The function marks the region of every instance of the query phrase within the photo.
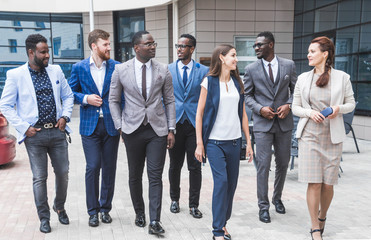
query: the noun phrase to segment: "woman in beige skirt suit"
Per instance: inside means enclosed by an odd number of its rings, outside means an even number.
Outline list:
[[[345,137],[345,131],[342,115],[351,111],[355,108],[355,104],[352,87],[349,75],[344,72],[332,68],[334,61],[334,52],[335,50],[333,42],[327,37],[319,37],[312,40],[308,50],[308,55],[309,65],[315,68],[311,71],[303,73],[298,77],[295,89],[292,107],[293,114],[299,116],[300,118],[297,128],[296,136],[299,140],[299,181],[308,183],[307,192],[307,203],[309,212],[311,219],[311,232],[312,239],[322,239],[326,218],[327,212],[333,197],[333,185],[337,184],[340,161],[342,153],[342,143]],[[327,107],[332,107],[332,114],[326,117],[320,112]]]

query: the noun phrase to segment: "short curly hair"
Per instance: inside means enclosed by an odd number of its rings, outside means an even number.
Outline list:
[[[47,40],[43,35],[39,34],[32,34],[28,36],[25,41],[27,55],[28,57],[28,50],[31,49],[33,51],[35,51],[36,47],[37,44],[41,42],[46,43],[47,43]]]

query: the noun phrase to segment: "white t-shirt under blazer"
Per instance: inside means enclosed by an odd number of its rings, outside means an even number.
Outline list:
[[[218,140],[232,140],[237,139],[241,137],[241,132],[240,121],[238,113],[238,108],[240,97],[239,93],[231,77],[231,79],[227,83],[219,81],[220,91],[220,98],[219,105],[215,122],[209,137],[209,139]],[[208,86],[208,79],[207,77],[202,81],[201,86],[207,90]],[[228,91],[226,90],[228,86]]]

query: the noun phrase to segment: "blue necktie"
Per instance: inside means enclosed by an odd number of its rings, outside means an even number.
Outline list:
[[[184,66],[183,69],[184,69],[183,76],[183,82],[185,88],[188,80],[188,76],[187,71],[188,67],[186,66]]]

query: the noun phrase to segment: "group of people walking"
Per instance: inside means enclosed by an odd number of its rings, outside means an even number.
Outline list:
[[[353,111],[355,104],[352,88],[348,74],[332,68],[334,61],[334,44],[326,37],[319,37],[311,41],[308,50],[309,65],[314,67],[312,71],[303,73],[297,78],[294,62],[274,55],[275,38],[271,32],[263,32],[257,35],[254,47],[258,60],[246,67],[242,80],[237,67],[238,58],[235,47],[226,43],[216,47],[212,54],[210,68],[191,59],[196,47],[196,39],[190,34],[182,34],[175,45],[179,59],[167,66],[154,60],[157,43],[149,32],[141,31],[134,34],[132,42],[136,57],[123,63],[110,59],[110,33],[97,29],[89,33],[88,41],[92,56],[73,65],[70,80],[66,80],[60,67],[56,65],[49,65],[49,52],[46,38],[39,34],[30,35],[26,40],[28,63],[7,72],[7,78],[0,102],[0,109],[18,132],[18,143],[25,142],[33,175],[33,187],[36,206],[40,221],[40,231],[46,233],[51,231],[50,216],[46,187],[48,154],[56,176],[56,195],[53,208],[62,224],[69,224],[69,219],[64,206],[67,194],[69,161],[66,137],[71,131],[65,124],[69,122],[74,102],[80,105],[80,134],[86,161],[85,182],[86,201],[89,227],[98,227],[100,222],[107,224],[113,222],[110,213],[114,193],[118,146],[121,138],[125,145],[128,165],[130,195],[136,216],[134,222],[137,227],[145,227],[149,219],[148,234],[164,234],[165,230],[161,223],[162,195],[162,178],[167,148],[170,156],[169,178],[171,203],[170,211],[175,214],[180,212],[180,188],[181,170],[186,157],[189,174],[189,213],[196,219],[204,217],[199,207],[202,177],[201,162],[209,161],[214,182],[212,202],[213,226],[213,239],[233,239],[227,228],[227,223],[231,216],[234,195],[238,181],[242,131],[246,138],[246,157],[251,162],[254,156],[251,143],[246,106],[253,111],[253,125],[256,147],[258,215],[260,221],[267,223],[271,222],[269,211],[268,181],[273,149],[275,157],[275,177],[273,195],[271,201],[277,213],[286,214],[286,209],[281,199],[289,161],[293,123],[293,114],[300,117],[296,133],[299,143],[299,181],[308,183],[307,201],[311,222],[311,239],[322,239],[327,214],[333,195],[333,187],[337,182],[342,145],[345,135],[342,114]],[[149,218],[145,216],[142,179],[145,164],[149,181]],[[329,106],[330,113],[320,112]]]

